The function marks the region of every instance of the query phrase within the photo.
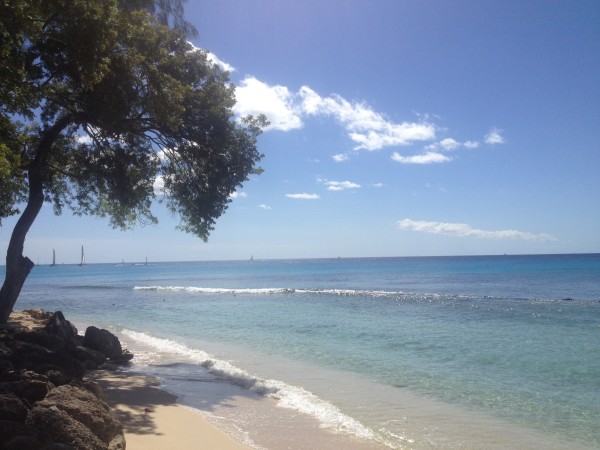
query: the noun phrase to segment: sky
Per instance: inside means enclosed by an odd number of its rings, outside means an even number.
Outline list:
[[[519,254],[578,253],[600,252],[600,4],[595,0],[453,0],[218,0],[187,1],[186,17],[200,32],[192,43],[211,52],[214,61],[227,68],[236,87],[236,116],[264,113],[272,123],[259,138],[263,173],[250,179],[238,191],[207,242],[174,229],[179,222],[158,205],[154,210],[160,224],[124,232],[111,229],[105,219],[73,217],[68,210],[58,217],[46,205],[28,235],[24,254],[40,264],[48,263],[55,248],[58,263],[76,263],[83,244],[88,262],[176,261],[293,258]],[[4,254],[15,219],[6,219],[0,229],[0,253]]]

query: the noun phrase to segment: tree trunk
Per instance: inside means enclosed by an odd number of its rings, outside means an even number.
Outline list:
[[[48,171],[47,161],[53,144],[62,132],[72,121],[72,116],[65,116],[57,121],[54,125],[44,131],[36,152],[36,157],[28,169],[29,189],[29,196],[27,205],[13,230],[7,251],[6,262],[6,275],[4,283],[0,291],[0,323],[6,322],[19,295],[27,277],[35,264],[27,257],[23,256],[24,242],[28,232],[43,205],[44,199],[44,188],[43,183]]]

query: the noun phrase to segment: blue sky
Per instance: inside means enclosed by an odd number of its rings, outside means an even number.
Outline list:
[[[264,173],[251,179],[239,190],[207,243],[175,230],[178,221],[157,207],[160,224],[124,232],[111,230],[104,219],[55,216],[46,206],[29,233],[24,254],[41,263],[48,262],[55,247],[59,263],[77,262],[80,246],[84,244],[89,262],[195,260],[270,258],[600,252],[600,3],[594,0],[535,1],[269,0],[188,1],[185,15],[200,31],[193,44],[211,51],[217,61],[228,65],[237,90],[236,114],[265,112],[272,124],[259,140]],[[6,220],[0,231],[0,251],[3,255],[15,220]]]

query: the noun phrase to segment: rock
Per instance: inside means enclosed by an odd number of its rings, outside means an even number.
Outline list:
[[[115,364],[124,364],[130,361],[134,356],[132,353],[125,349],[122,352],[119,356],[115,358],[111,358],[110,361],[111,362]]]
[[[84,425],[56,406],[48,407],[38,405],[29,411],[26,421],[26,425],[33,427],[39,432],[45,434],[55,443],[71,445],[75,450],[106,450],[108,445],[103,442],[89,429]]]
[[[54,389],[41,401],[36,405],[42,407],[51,408],[55,407],[64,412],[77,421],[84,425],[98,438],[107,445],[118,435],[123,433],[122,425],[111,416],[109,407],[106,403],[100,400],[91,392],[86,389],[71,385],[64,385]]]
[[[20,422],[24,422],[27,416],[28,410],[24,403],[23,403],[19,397],[12,393],[0,393],[0,419],[13,421]]]
[[[77,359],[82,362],[91,361],[95,364],[95,368],[103,364],[106,360],[105,354],[101,352],[88,347],[80,346],[76,346],[71,350],[71,354]]]
[[[52,335],[58,336],[65,340],[68,344],[75,343],[78,339],[78,332],[76,327],[72,323],[65,319],[63,313],[60,311],[56,311],[52,316],[44,329],[45,332]]]
[[[49,350],[56,351],[60,351],[64,349],[67,341],[60,336],[48,333],[44,331],[38,331],[34,332],[28,331],[22,331],[14,334],[14,338],[20,341],[27,342],[39,345]]]
[[[0,392],[12,392],[17,396],[30,404],[43,399],[46,396],[50,389],[49,384],[42,381],[22,379],[24,380],[4,382],[0,383]]]
[[[8,450],[35,450],[45,448],[45,444],[49,444],[49,440],[44,440],[43,438],[34,427],[26,425],[23,423],[13,421],[3,420],[0,419],[0,443],[3,444],[1,448]]]
[[[47,321],[52,317],[53,313],[51,312],[47,312],[42,309],[27,309],[22,311],[24,312],[22,313],[26,313],[30,315],[34,319]]]
[[[86,330],[83,342],[85,346],[103,353],[108,359],[118,358],[122,353],[122,348],[119,340],[115,335],[104,329],[99,329],[93,326],[89,326]]]
[[[96,396],[100,401],[106,402],[106,398],[103,390],[99,383],[89,380],[80,380],[71,382],[71,385],[77,386],[87,390]]]
[[[125,450],[126,448],[126,443],[124,434],[120,434],[116,436],[111,441],[108,446],[108,450]]]

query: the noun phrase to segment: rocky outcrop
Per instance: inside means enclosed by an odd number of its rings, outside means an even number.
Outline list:
[[[0,326],[0,449],[38,449],[125,450],[125,441],[122,425],[112,417],[101,387],[96,383],[84,379],[85,371],[102,367],[108,361],[113,363],[128,361],[134,356],[122,348],[118,338],[107,331],[93,327],[85,334],[92,336],[89,340],[79,335],[76,328],[59,312],[51,314],[39,310],[29,313],[34,327],[21,327],[11,323]],[[88,346],[91,341],[95,347]]]
[[[115,335],[104,329],[99,329],[95,326],[91,326],[86,329],[83,341],[83,344],[91,349],[101,352],[112,362],[126,362],[133,358],[133,355],[127,351],[122,349],[119,339]]]

